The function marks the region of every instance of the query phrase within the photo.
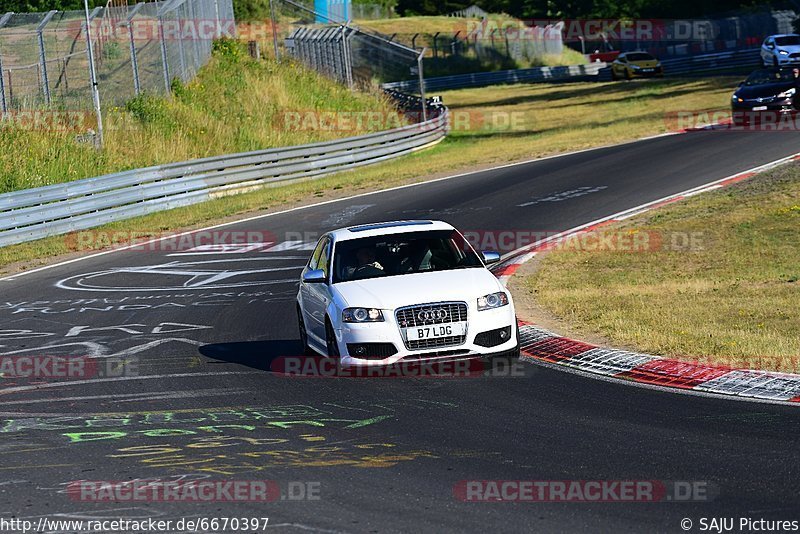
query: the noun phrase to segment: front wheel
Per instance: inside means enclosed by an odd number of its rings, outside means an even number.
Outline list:
[[[302,312],[299,305],[297,306],[298,326],[300,336],[300,340],[303,346],[302,353],[303,355],[308,356],[314,354],[308,342],[308,336],[305,324],[303,318]]]
[[[517,343],[516,347],[512,350],[511,354],[512,358],[520,359],[521,352],[521,348],[520,329],[518,320],[514,319],[517,323],[516,330],[516,335]]]
[[[336,339],[334,330],[329,319],[326,319],[326,344],[328,356],[332,358],[339,358],[340,354],[338,346]]]

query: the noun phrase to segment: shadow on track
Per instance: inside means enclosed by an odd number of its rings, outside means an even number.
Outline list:
[[[270,371],[273,363],[276,359],[289,356],[297,356],[302,354],[302,345],[299,339],[283,339],[279,340],[269,340],[210,344],[202,346],[198,349],[202,355],[220,362],[228,362],[243,365],[257,370]]]

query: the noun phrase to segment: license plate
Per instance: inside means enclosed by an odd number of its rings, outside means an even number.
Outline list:
[[[651,68],[645,68],[641,70],[644,72],[652,72],[655,70]]]
[[[406,339],[409,341],[432,339],[445,337],[460,336],[466,334],[466,322],[455,322],[451,323],[413,327],[405,329],[406,335]]]
[[[752,108],[753,111],[762,111],[767,109],[767,106],[757,106]]]

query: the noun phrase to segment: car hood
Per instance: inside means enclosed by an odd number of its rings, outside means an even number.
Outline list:
[[[775,51],[782,50],[783,50],[791,54],[792,53],[800,52],[800,45],[787,45],[783,46],[779,45],[776,45],[776,47]]]
[[[775,83],[752,86],[743,86],[736,90],[735,95],[740,98],[747,99],[752,99],[762,97],[772,97],[794,86],[794,82],[781,82],[779,83]]]
[[[470,268],[392,276],[338,283],[333,286],[348,307],[374,307],[387,310],[394,310],[400,307],[418,304],[448,301],[469,301],[484,295],[503,290],[502,286],[494,275],[485,268]]]
[[[630,61],[631,64],[642,68],[650,68],[655,67],[659,64],[658,60],[642,60],[638,61]]]

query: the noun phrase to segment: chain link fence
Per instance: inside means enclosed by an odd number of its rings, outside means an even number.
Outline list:
[[[327,24],[315,24],[321,15],[310,8],[293,0],[274,0],[273,4],[276,12],[278,53],[288,55],[316,70],[350,87],[379,89],[381,83],[419,77],[423,52],[395,41],[386,36],[349,22],[329,19]]]
[[[645,50],[660,58],[681,57],[759,47],[766,37],[774,34],[795,33],[794,24],[798,16],[795,11],[762,9],[757,11],[723,17],[696,19],[643,19],[627,21],[634,30],[626,37],[616,30],[615,23],[623,21],[571,21],[577,23],[574,28],[568,24],[566,32],[569,36],[566,43],[572,48],[589,54],[619,51]],[[582,27],[588,27],[597,22],[612,28],[609,32],[598,31],[594,32],[581,31]],[[636,31],[637,26],[645,31]]]
[[[500,54],[519,62],[527,62],[534,63],[541,60],[545,55],[553,55],[560,56],[564,49],[562,34],[564,23],[559,23],[543,26],[520,26],[504,29],[488,27],[482,24],[478,25],[465,39],[462,46],[455,46],[456,52],[463,50],[460,54],[467,54],[471,51],[479,58],[496,54]]]
[[[160,94],[167,93],[173,80],[190,81],[210,57],[213,39],[224,36],[234,37],[236,32],[232,0],[167,0],[133,5],[110,2],[104,7],[97,7],[89,13],[89,35],[92,42],[98,88],[103,106],[120,105],[141,92]],[[85,11],[51,11],[44,13],[8,13],[0,16],[0,112],[47,108],[79,110],[92,108],[91,84]]]

